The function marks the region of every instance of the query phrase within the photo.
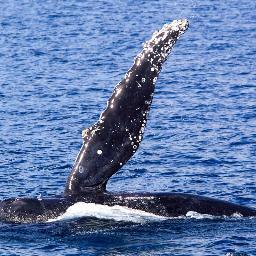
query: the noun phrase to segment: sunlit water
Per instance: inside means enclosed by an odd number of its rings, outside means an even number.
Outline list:
[[[175,47],[158,80],[150,117],[142,145],[136,154],[108,184],[108,189],[112,191],[140,192],[151,191],[187,192],[223,199],[256,208],[256,87],[255,83],[256,29],[256,2],[252,0],[206,1],[57,1],[11,1],[1,1],[0,14],[0,164],[1,199],[20,196],[51,196],[62,193],[65,182],[81,144],[81,131],[95,122],[104,108],[112,90],[132,64],[144,41],[149,39],[154,31],[173,19],[188,18],[191,26]],[[65,220],[41,224],[26,225],[0,224],[0,255],[98,255],[205,255],[256,255],[256,219],[236,218],[199,218],[187,217],[178,219],[137,221],[118,221],[113,218],[97,218],[93,213],[85,218],[79,219],[70,218]],[[141,213],[134,218],[143,218]],[[124,214],[122,210],[117,216]]]

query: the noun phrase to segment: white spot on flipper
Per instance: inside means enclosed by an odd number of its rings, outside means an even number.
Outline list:
[[[97,150],[97,154],[100,155],[103,153],[102,150]]]
[[[138,88],[141,88],[143,86],[137,81],[135,82],[138,84]]]
[[[83,173],[85,169],[84,168],[82,165],[80,165],[78,171],[80,172],[78,173]]]
[[[121,93],[122,89],[118,88],[116,91],[116,96],[117,96]]]

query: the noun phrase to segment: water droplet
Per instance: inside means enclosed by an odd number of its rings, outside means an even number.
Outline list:
[[[100,155],[102,154],[102,150],[97,150],[97,154]]]

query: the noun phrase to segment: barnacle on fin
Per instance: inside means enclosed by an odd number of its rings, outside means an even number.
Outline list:
[[[88,138],[89,133],[89,128],[86,128],[82,130],[82,137],[85,142],[86,138],[87,136]]]

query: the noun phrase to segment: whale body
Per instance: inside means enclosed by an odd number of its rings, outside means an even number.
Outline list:
[[[238,205],[220,200],[194,195],[178,193],[113,193],[106,191],[106,185],[110,177],[116,173],[137,151],[142,140],[154,92],[157,79],[163,65],[177,40],[188,28],[188,20],[176,20],[166,25],[160,30],[154,33],[151,39],[145,43],[142,52],[135,58],[134,63],[120,83],[114,89],[113,93],[108,101],[106,109],[102,112],[98,121],[90,127],[85,129],[82,134],[83,143],[67,181],[63,195],[52,198],[19,198],[7,199],[0,202],[0,221],[24,223],[43,222],[55,218],[64,213],[71,206],[78,202],[92,203],[112,206],[116,205],[123,206],[167,217],[185,216],[190,211],[217,216],[231,216],[235,214],[239,214],[246,217],[251,216],[256,216],[256,210],[248,207]]]

